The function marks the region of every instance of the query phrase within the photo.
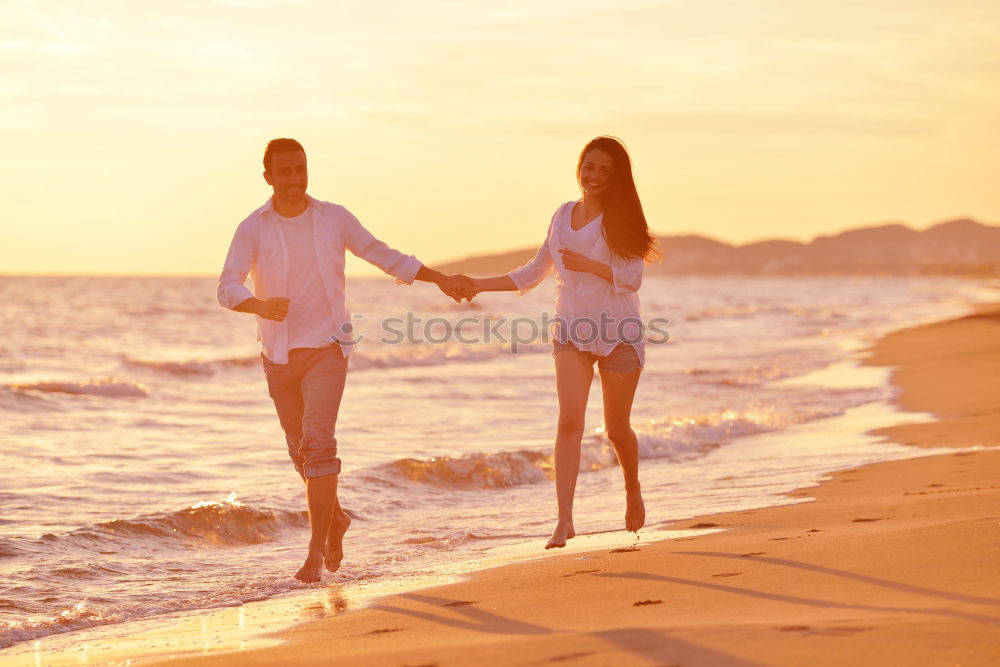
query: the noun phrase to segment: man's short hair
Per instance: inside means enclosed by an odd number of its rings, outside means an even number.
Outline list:
[[[269,141],[264,154],[263,161],[265,171],[269,171],[272,156],[277,152],[294,151],[301,151],[305,153],[304,149],[298,141],[288,138],[277,138]]]

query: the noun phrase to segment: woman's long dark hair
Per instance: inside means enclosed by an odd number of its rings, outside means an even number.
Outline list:
[[[650,233],[633,178],[630,158],[623,143],[615,137],[601,136],[589,141],[580,154],[577,169],[578,183],[585,157],[588,152],[595,149],[603,151],[612,157],[613,161],[608,189],[602,197],[603,209],[602,233],[612,252],[626,259],[641,257],[647,260],[661,257],[655,246],[655,239]]]

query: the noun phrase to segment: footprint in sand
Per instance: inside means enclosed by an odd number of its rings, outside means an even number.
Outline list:
[[[875,629],[872,627],[848,627],[836,627],[828,628],[822,631],[823,634],[838,635],[844,636],[866,631],[869,631]]]
[[[839,636],[848,636],[859,632],[870,631],[874,627],[852,627],[846,626],[823,628],[814,628],[810,626],[782,626],[773,628],[783,632],[795,632],[812,635]]]
[[[371,631],[365,634],[373,635],[391,633],[400,631],[404,628],[383,628],[381,629],[376,629]]]
[[[546,660],[549,662],[574,661],[591,655],[595,653],[594,651],[589,651],[583,652],[565,654],[551,657]]]
[[[856,518],[851,521],[854,522],[873,522],[878,521],[883,519],[881,518]]]
[[[658,604],[662,604],[662,600],[644,600],[640,601],[633,602],[633,606],[645,606]]]

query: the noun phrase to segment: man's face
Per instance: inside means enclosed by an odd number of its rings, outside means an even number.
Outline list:
[[[305,154],[301,151],[285,151],[272,154],[270,162],[270,168],[264,172],[264,178],[272,187],[275,197],[289,204],[301,202],[304,198],[308,184],[307,163]]]

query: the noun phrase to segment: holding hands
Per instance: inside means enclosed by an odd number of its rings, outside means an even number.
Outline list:
[[[471,302],[478,292],[474,279],[461,274],[447,276],[442,276],[437,284],[442,292],[456,301],[456,303],[460,303],[463,298]]]
[[[509,276],[501,276],[493,278],[472,278],[463,274],[447,275],[434,272],[433,278],[427,278],[436,283],[442,292],[459,304],[463,299],[471,302],[475,296],[484,291],[509,291],[518,289]],[[567,270],[593,274],[606,280],[610,283],[614,282],[613,270],[611,266],[568,248],[560,248],[559,252],[562,257],[562,262]]]

